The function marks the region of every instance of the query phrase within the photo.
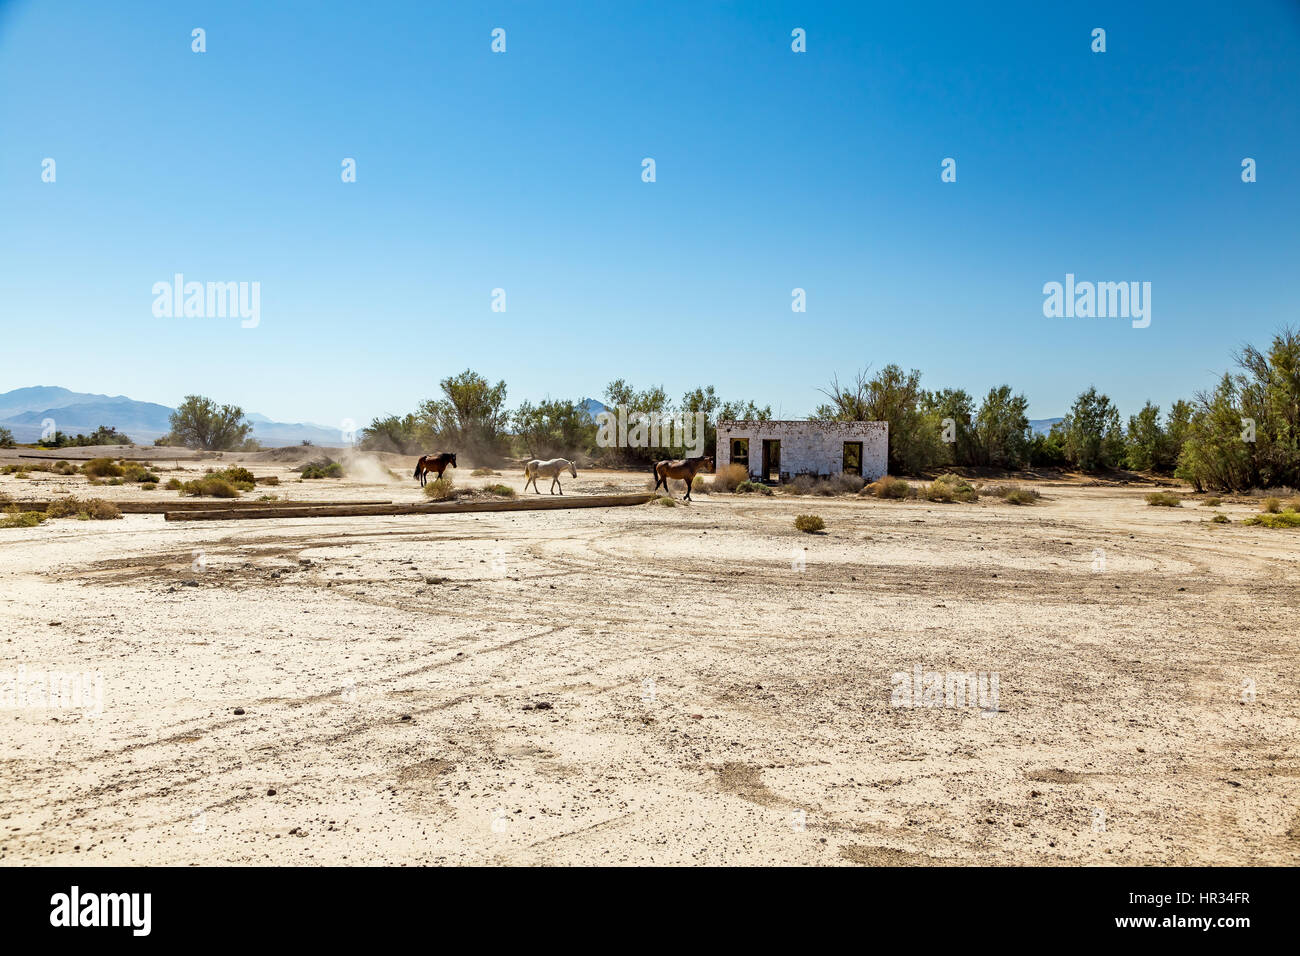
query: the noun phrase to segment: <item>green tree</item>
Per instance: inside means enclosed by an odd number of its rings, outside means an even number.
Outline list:
[[[503,380],[493,385],[477,373],[467,369],[458,375],[446,378],[439,383],[444,398],[424,401],[416,410],[417,428],[449,451],[456,451],[487,461],[499,459],[507,449],[506,427],[509,420],[509,413],[505,406],[507,387]]]
[[[1092,387],[1080,394],[1062,423],[1065,455],[1069,463],[1082,470],[1092,471],[1115,467],[1120,461],[1124,450],[1124,446],[1118,411],[1107,396]]]
[[[1239,372],[1226,372],[1214,391],[1198,393],[1192,405],[1176,473],[1199,489],[1230,490],[1300,484],[1300,333],[1286,327],[1275,334],[1266,352],[1249,345],[1234,356]]]
[[[529,458],[549,458],[590,452],[595,442],[596,426],[578,402],[546,399],[535,405],[525,400],[512,415],[516,444]]]
[[[1140,471],[1155,470],[1167,457],[1167,436],[1159,421],[1159,407],[1147,401],[1140,412],[1136,415],[1130,416],[1126,436],[1126,448],[1125,455],[1127,467]]]
[[[972,397],[963,389],[947,388],[939,391],[927,393],[922,401],[925,409],[939,421],[940,435],[946,453],[944,462],[957,465],[971,465],[976,463],[975,436],[973,418],[975,409]]]
[[[1028,459],[1030,438],[1027,414],[1028,400],[1023,394],[1013,395],[1009,384],[990,389],[975,419],[974,434],[975,464],[1004,468],[1021,467]]]
[[[835,377],[828,388],[821,390],[831,401],[818,407],[812,416],[817,419],[839,421],[886,421],[889,425],[889,471],[893,474],[915,474],[945,461],[947,456],[941,437],[941,422],[933,409],[923,406],[919,371],[904,372],[899,365],[892,364],[885,367],[874,377],[868,379],[866,371],[859,372],[852,383],[841,385]]]
[[[0,427],[0,447],[11,448],[15,446],[15,440],[11,430],[6,427]]]
[[[170,417],[171,434],[169,438],[170,443],[183,445],[190,448],[208,450],[232,450],[240,446],[250,435],[254,425],[247,421],[241,408],[233,405],[218,406],[212,400],[201,396],[191,395],[186,397]]]
[[[432,441],[414,414],[408,414],[404,416],[391,415],[373,419],[370,425],[362,430],[357,444],[361,449],[366,450],[407,454],[418,454],[428,450],[425,446]]]
[[[691,390],[684,395],[680,407],[680,414],[693,415],[703,411],[705,418],[704,455],[716,455],[717,437],[717,422],[722,421],[742,420],[749,421],[771,421],[771,406],[758,407],[752,400],[723,402],[711,384]]]

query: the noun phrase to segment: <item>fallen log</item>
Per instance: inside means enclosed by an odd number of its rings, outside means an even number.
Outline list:
[[[122,513],[145,514],[165,514],[169,512],[210,510],[217,508],[224,510],[246,510],[263,509],[271,506],[286,507],[304,507],[322,504],[318,502],[263,501],[230,499],[207,500],[151,501],[105,499],[117,506]],[[11,502],[22,511],[46,511],[52,500]],[[392,500],[356,499],[329,503],[340,505],[390,505]],[[91,496],[74,496],[83,499]]]
[[[641,505],[657,497],[652,492],[622,495],[550,496],[530,498],[411,504],[373,504],[363,505],[325,504],[305,506],[285,506],[275,503],[275,507],[251,509],[226,509],[171,511],[165,513],[165,521],[231,520],[270,518],[382,516],[568,509]]]

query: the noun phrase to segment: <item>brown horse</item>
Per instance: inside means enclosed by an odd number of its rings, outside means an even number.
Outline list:
[[[712,470],[714,466],[714,460],[711,455],[677,460],[661,460],[655,464],[654,469],[656,480],[654,491],[658,490],[660,482],[671,497],[668,483],[670,479],[683,479],[686,483],[686,493],[684,499],[690,502],[693,479],[698,472],[705,469]]]
[[[437,455],[424,455],[418,459],[413,476],[418,479],[422,488],[426,483],[428,472],[436,472],[437,478],[441,478],[447,466],[456,467],[456,455],[452,453],[442,453]]]

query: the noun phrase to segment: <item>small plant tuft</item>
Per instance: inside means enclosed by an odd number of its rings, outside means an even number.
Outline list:
[[[815,533],[823,531],[825,527],[825,522],[820,516],[811,514],[797,515],[794,520],[794,525],[797,530],[806,533]]]

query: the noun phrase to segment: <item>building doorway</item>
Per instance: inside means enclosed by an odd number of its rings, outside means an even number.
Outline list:
[[[862,476],[862,458],[863,442],[845,442],[843,446],[842,469],[844,473]]]
[[[762,464],[761,481],[777,481],[780,477],[780,440],[762,440]]]
[[[745,469],[747,475],[749,472],[749,440],[745,438],[739,438],[730,440],[730,463],[742,465]]]

